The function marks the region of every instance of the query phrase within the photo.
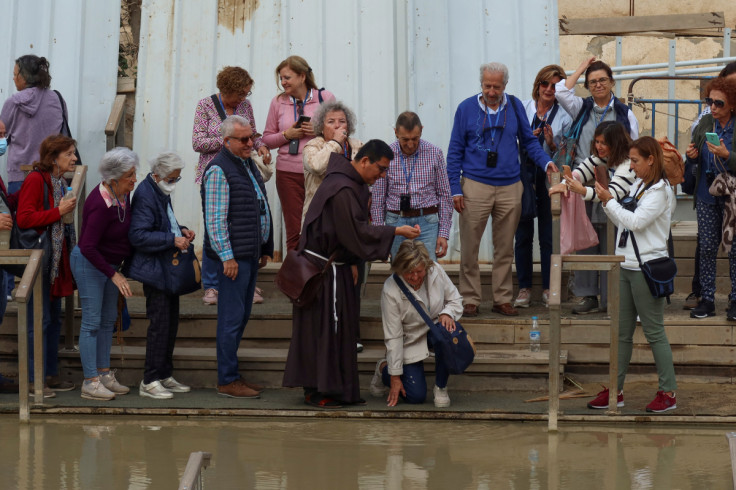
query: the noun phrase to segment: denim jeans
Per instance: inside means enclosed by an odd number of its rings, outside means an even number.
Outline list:
[[[110,368],[110,354],[115,322],[117,318],[118,289],[113,282],[83,256],[78,246],[71,252],[71,268],[78,287],[82,312],[82,316],[79,342],[80,356],[85,379],[97,377],[99,370]]]
[[[60,333],[62,324],[61,311],[62,298],[50,299],[50,285],[48,277],[40,278],[43,282],[42,289],[42,340],[43,346],[42,350],[44,354],[43,361],[43,371],[45,376],[58,376],[58,356]],[[34,359],[34,336],[33,325],[34,321],[33,310],[33,294],[27,304],[27,324],[29,380],[33,382],[35,378],[33,369]]]
[[[6,297],[5,301],[7,302],[7,295],[10,295],[13,290],[15,286],[15,276],[9,273],[5,273],[5,280],[6,288],[5,295]],[[19,191],[22,186],[23,181],[14,181],[12,182],[8,182],[7,187],[8,194],[13,194],[18,191]]]
[[[256,284],[259,261],[255,259],[237,260],[238,268],[237,276],[233,279],[226,277],[223,272],[223,265],[220,261],[217,268],[219,286],[217,307],[218,311],[216,338],[218,385],[226,385],[240,378],[238,370],[238,358],[237,353],[245,327],[249,319],[252,307],[252,300]]]
[[[439,216],[437,213],[414,217],[402,217],[398,214],[387,211],[385,221],[386,226],[393,226],[397,227],[405,225],[413,226],[419,224],[421,231],[420,235],[415,240],[422,241],[427,249],[432,260],[436,261],[436,243],[438,235],[439,223]],[[400,244],[406,239],[401,236],[396,236],[391,247],[391,253],[392,261],[398,251]]]
[[[540,250],[540,255],[543,289],[549,289],[550,268],[552,249],[552,225],[551,202],[546,185],[546,173],[535,166],[535,184],[536,194],[538,238]],[[531,288],[533,273],[533,255],[534,219],[520,220],[515,235],[515,259],[519,288]]]
[[[211,289],[218,290],[218,267],[221,267],[221,263],[207,256],[207,255],[203,250],[201,269],[201,281],[204,290]]]
[[[427,390],[427,384],[425,374],[423,361],[403,365],[403,373],[400,377],[407,396],[400,395],[403,400],[411,404],[422,404],[426,400]],[[435,354],[435,384],[440,388],[446,388],[449,377],[449,373],[437,351]],[[388,372],[388,367],[384,366],[382,373],[382,381],[384,385],[390,387],[390,376]]]

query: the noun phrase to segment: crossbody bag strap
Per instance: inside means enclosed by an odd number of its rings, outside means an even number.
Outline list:
[[[227,117],[227,115],[219,100],[218,94],[212,94],[211,98],[218,113],[222,121],[224,121]]]
[[[62,126],[60,130],[60,133],[72,138],[71,132],[68,124],[67,109],[66,104],[62,96],[58,90],[54,90],[58,97],[62,108],[62,120],[63,118]],[[66,129],[66,132],[63,130]]]
[[[404,283],[395,272],[393,277],[399,287],[429,327],[431,331],[435,332],[437,327],[416,299],[414,295],[408,289]]]

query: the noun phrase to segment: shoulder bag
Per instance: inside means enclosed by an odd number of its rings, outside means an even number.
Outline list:
[[[451,374],[461,374],[472,364],[475,354],[475,347],[471,338],[459,322],[455,322],[456,328],[454,332],[450,332],[440,323],[433,323],[429,316],[396,273],[392,275],[399,287],[429,327],[432,343],[435,350],[441,352],[441,359]]]
[[[274,280],[276,286],[283,293],[298,307],[305,307],[312,303],[322,289],[323,277],[326,272],[336,257],[336,252],[331,255],[323,267],[316,265],[307,258],[302,250],[289,250]]]
[[[158,256],[165,275],[165,286],[164,290],[167,294],[176,295],[182,295],[191,293],[201,288],[201,270],[199,262],[194,252],[194,245],[190,243],[189,247],[185,252],[175,247],[167,250]]]
[[[672,257],[664,257],[655,259],[642,263],[637,244],[633,232],[629,232],[631,235],[632,242],[640,268],[645,278],[653,297],[659,298],[664,297],[669,298],[674,292],[674,280],[677,273],[677,267],[675,261]]]
[[[73,139],[68,123],[67,107],[65,102],[62,96],[58,90],[54,90],[58,97],[62,107],[62,124],[59,133]],[[75,144],[75,155],[77,159],[74,165],[82,165],[82,160],[77,147]]]
[[[34,228],[23,229],[19,227],[13,214],[13,225],[10,238],[10,249],[41,249],[44,251],[42,272],[46,274],[49,264],[49,260],[52,254],[52,249],[50,235],[47,226],[40,235]],[[17,277],[22,277],[26,266],[25,264],[5,264],[1,268]],[[42,177],[43,189],[43,200],[44,210],[50,209],[48,194],[48,186]]]

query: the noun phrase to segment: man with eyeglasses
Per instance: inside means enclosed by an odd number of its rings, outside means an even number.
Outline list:
[[[266,265],[268,257],[273,257],[273,231],[271,213],[263,180],[255,164],[250,157],[253,146],[253,131],[249,121],[241,116],[233,115],[226,118],[221,125],[223,148],[205,169],[201,194],[205,226],[204,253],[218,264],[218,281],[219,285],[216,341],[219,395],[236,398],[259,398],[263,387],[254,383],[245,381],[239,373],[237,351],[251,311],[258,270]]]
[[[370,140],[361,148],[351,162],[341,153],[331,153],[324,180],[316,191],[305,217],[299,244],[295,253],[302,253],[306,259],[325,270],[318,294],[313,302],[302,307],[293,306],[293,329],[283,382],[284,387],[304,387],[304,404],[323,409],[333,409],[348,405],[366,405],[360,395],[357,362],[356,338],[360,314],[356,289],[357,275],[353,274],[351,266],[363,260],[386,260],[394,237],[398,235],[412,239],[419,235],[421,228],[409,226],[373,226],[370,221],[369,186],[386,173],[394,156],[389,146],[381,140]],[[332,263],[325,267],[331,257]]]
[[[407,111],[399,115],[396,122],[395,132],[397,140],[390,145],[394,155],[385,178],[378,179],[371,190],[372,196],[371,215],[374,224],[383,225],[418,224],[422,231],[418,239],[424,243],[432,260],[446,256],[447,250],[447,243],[452,222],[452,201],[444,156],[441,149],[421,138],[423,128],[417,113]],[[391,257],[395,256],[404,237],[396,237],[391,248]]]
[[[549,175],[558,170],[533,134],[523,106],[519,99],[504,92],[508,81],[508,68],[500,63],[488,63],[480,67],[481,92],[464,100],[457,108],[447,157],[447,170],[455,210],[460,214],[461,261],[459,290],[464,299],[464,316],[478,316],[481,299],[480,273],[478,262],[479,247],[489,217],[492,217],[492,235],[494,251],[492,276],[493,298],[493,311],[506,316],[515,316],[519,313],[511,304],[513,290],[512,269],[514,235],[521,216],[521,201],[523,185],[520,179],[519,147],[526,149],[530,160]]]

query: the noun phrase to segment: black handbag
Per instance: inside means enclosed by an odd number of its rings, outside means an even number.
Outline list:
[[[631,234],[632,244],[642,272],[648,285],[653,297],[659,298],[666,297],[669,304],[669,298],[674,292],[674,282],[677,272],[677,267],[674,259],[669,256],[655,259],[642,263],[637,244],[633,232],[628,232]]]
[[[535,183],[536,171],[536,167],[532,165],[522,164],[521,169],[521,179],[523,186],[523,190],[521,202],[521,213],[520,220],[532,220],[537,217],[537,203]]]
[[[459,322],[455,322],[456,328],[454,332],[448,332],[446,328],[439,323],[433,323],[426,312],[396,273],[394,273],[393,277],[400,289],[409,300],[429,327],[430,339],[436,352],[441,352],[440,358],[447,368],[450,374],[461,374],[472,364],[475,354],[475,347],[471,337],[467,333]]]
[[[198,260],[194,252],[194,246],[191,242],[186,252],[176,248],[169,249],[158,256],[165,275],[165,283],[164,292],[171,295],[183,295],[191,293],[201,288],[201,268]]]
[[[696,178],[696,174],[699,168],[697,163],[686,161],[684,169],[683,177],[684,181],[680,184],[682,192],[691,195],[695,193]]]
[[[14,214],[13,216],[13,225],[10,238],[10,249],[40,249],[44,250],[42,271],[45,275],[48,272],[49,262],[52,252],[52,247],[48,226],[40,235],[34,228],[22,229],[18,225]],[[17,277],[22,277],[26,266],[25,264],[4,264],[2,269]],[[50,209],[48,197],[48,186],[43,178],[43,202],[44,210]]]

